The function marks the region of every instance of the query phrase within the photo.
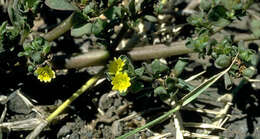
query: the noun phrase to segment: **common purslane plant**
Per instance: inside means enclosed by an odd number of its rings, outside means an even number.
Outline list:
[[[59,10],[72,11],[73,13],[57,27],[42,36],[33,37],[29,40],[31,31],[32,23],[39,7],[43,4],[40,0],[33,1],[29,0],[15,1],[8,6],[8,11],[12,25],[8,25],[7,22],[3,22],[0,28],[0,56],[18,49],[20,51],[15,53],[15,57],[23,62],[27,65],[29,74],[33,74],[42,82],[48,83],[56,77],[52,59],[51,41],[56,39],[70,29],[70,37],[81,38],[88,38],[83,41],[88,41],[92,44],[101,47],[104,53],[94,53],[92,58],[88,52],[85,60],[83,55],[74,65],[77,65],[83,62],[94,61],[99,64],[103,64],[105,69],[88,81],[78,90],[54,112],[46,119],[47,123],[51,122],[56,116],[60,113],[74,100],[88,89],[99,79],[101,75],[106,75],[106,79],[111,83],[111,89],[119,92],[122,96],[135,94],[148,97],[157,97],[170,106],[173,101],[177,102],[173,110],[169,111],[165,117],[181,109],[181,107],[189,103],[225,74],[237,78],[242,77],[248,79],[253,77],[257,73],[256,66],[258,62],[256,52],[246,47],[243,41],[234,40],[234,36],[230,35],[226,35],[222,38],[216,38],[214,35],[222,31],[226,27],[247,14],[248,7],[252,4],[252,0],[201,0],[199,13],[193,14],[187,17],[187,22],[195,28],[193,36],[186,39],[186,45],[182,49],[190,49],[194,52],[199,54],[199,58],[209,57],[213,62],[216,70],[225,70],[211,77],[209,81],[202,84],[201,91],[183,80],[181,75],[189,61],[184,58],[179,58],[175,61],[168,61],[164,59],[156,59],[135,64],[134,56],[130,56],[129,52],[132,48],[123,48],[117,49],[120,43],[127,33],[135,33],[139,37],[135,41],[144,40],[149,43],[153,42],[156,33],[164,37],[163,33],[157,32],[160,28],[160,20],[157,15],[162,14],[164,9],[167,5],[168,0],[161,0],[157,1],[149,0],[133,0],[127,1],[111,0],[71,2],[64,0],[45,0],[45,4],[52,9]],[[251,24],[252,29],[255,39],[259,39],[260,35],[260,31],[259,20],[254,20]],[[151,27],[148,31],[137,32],[142,29],[137,26],[148,22]],[[13,42],[19,42],[19,48],[12,46]],[[144,57],[145,61],[149,59],[149,55]],[[153,49],[159,53],[161,50]],[[160,56],[165,58],[164,54]],[[148,127],[152,125],[148,123]],[[188,92],[192,93],[185,95]],[[96,65],[92,63],[89,65]]]
[[[194,51],[199,53],[200,57],[203,57],[207,55],[211,56],[215,60],[214,64],[216,68],[222,69],[228,67],[235,56],[238,52],[239,57],[238,61],[240,61],[239,64],[235,64],[233,68],[232,68],[230,72],[233,76],[235,72],[238,78],[241,75],[251,78],[256,72],[255,71],[256,69],[251,67],[256,66],[257,62],[256,54],[254,50],[246,48],[244,45],[243,41],[239,42],[234,41],[232,35],[227,35],[219,41],[213,37],[214,34],[219,32],[225,27],[230,24],[234,21],[240,19],[241,17],[246,15],[246,11],[249,6],[252,2],[251,0],[245,1],[237,1],[229,0],[231,1],[220,0],[216,0],[210,1],[202,0],[200,4],[200,13],[191,15],[187,20],[191,25],[195,26],[195,30],[197,37],[195,38],[188,38],[186,45],[189,48],[193,49]],[[249,69],[252,74],[248,74]]]

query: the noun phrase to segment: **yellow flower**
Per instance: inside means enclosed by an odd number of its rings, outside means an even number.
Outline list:
[[[166,4],[167,2],[167,0],[162,0],[161,2],[162,4]]]
[[[122,71],[123,68],[125,64],[125,60],[124,62],[121,58],[116,59],[118,58],[114,58],[114,60],[109,62],[108,69],[108,73],[112,75],[114,75],[119,72]]]
[[[112,90],[116,90],[120,92],[124,92],[126,91],[129,86],[130,88],[131,83],[130,82],[130,78],[129,78],[127,73],[118,72],[115,76],[115,77],[112,78],[112,82],[111,82],[113,86]]]
[[[47,65],[44,67],[38,67],[35,72],[35,73],[38,77],[38,79],[42,82],[46,82],[44,83],[49,82],[51,81],[51,79],[55,78],[55,73],[51,68],[51,67]]]

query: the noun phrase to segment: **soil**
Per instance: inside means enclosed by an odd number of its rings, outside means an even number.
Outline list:
[[[60,115],[54,120],[52,124],[42,131],[38,138],[41,139],[90,139],[97,138],[112,139],[144,125],[150,121],[158,117],[172,108],[158,97],[146,95],[140,95],[140,93],[123,96],[111,90],[111,85],[109,81],[105,80],[95,87],[87,91],[75,101]],[[0,71],[1,84],[0,91],[0,112],[4,117],[0,119],[0,123],[11,123],[40,117],[36,111],[40,111],[43,117],[48,115],[54,110],[91,77],[100,67],[93,67],[81,69],[57,70],[56,78],[52,82],[47,84],[39,82],[35,76],[27,74],[27,69],[21,66],[10,68],[5,71]],[[260,138],[260,96],[259,94],[260,84],[256,83],[243,86],[232,103],[228,113],[230,117],[223,125],[224,130],[213,130],[212,135],[235,139],[256,139]],[[209,89],[187,107],[194,108],[208,109],[218,111],[222,110],[226,106],[225,102],[215,101],[224,95],[229,94],[229,90],[226,90],[221,82],[213,86]],[[143,139],[163,135],[168,139],[175,139],[176,131],[174,121],[172,117],[148,129],[146,129],[128,138],[131,139]],[[201,71],[206,68],[209,69],[202,77],[191,82],[192,85],[196,86],[203,82],[203,80],[217,71],[211,70],[212,64],[209,60],[194,59],[193,55],[183,55],[192,61],[185,70],[182,77],[185,79]],[[53,50],[54,54],[62,50],[63,54],[70,55],[83,50],[87,44],[83,45],[84,39],[72,39],[67,32],[63,37],[54,42],[56,46]],[[180,111],[182,117],[184,122],[197,122],[210,123],[215,118],[215,114],[205,114],[185,109]],[[7,139],[21,139],[26,137],[31,131],[30,126],[19,128],[6,128],[0,129],[0,138]],[[241,21],[231,25],[225,29],[226,33],[231,33],[235,35],[249,30],[248,24],[250,21],[250,17],[244,17],[248,19],[241,19]],[[42,15],[44,19],[49,19],[42,28],[51,25],[56,24],[56,17],[64,19],[71,14],[48,9],[46,13]],[[176,40],[186,37],[188,33],[193,31],[188,25],[179,34]],[[186,126],[184,129],[194,133],[205,133],[204,129]],[[177,9],[182,10],[187,6],[188,2],[178,2]],[[177,61],[177,57],[170,57],[165,60],[173,64]],[[251,10],[259,10],[259,3],[253,6]],[[237,79],[232,87],[235,88],[240,79]],[[48,15],[55,12],[56,16]],[[253,43],[258,45],[258,40]],[[185,15],[177,15],[181,16],[185,17]],[[76,46],[71,48],[70,46]]]

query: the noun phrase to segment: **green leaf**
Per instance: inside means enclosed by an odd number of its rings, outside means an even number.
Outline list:
[[[28,69],[29,72],[33,72],[34,67],[31,65],[29,65],[27,69]]]
[[[136,93],[140,92],[144,87],[144,84],[142,82],[134,80],[130,87],[131,92]]]
[[[146,0],[138,0],[135,4],[135,8],[137,12],[141,11],[143,6],[142,6],[144,2],[145,4]],[[134,1],[135,3],[135,0],[131,0]]]
[[[187,61],[182,60],[178,60],[178,61],[174,67],[173,71],[176,78],[177,77],[183,72],[183,71],[185,67],[188,63]]]
[[[75,28],[71,29],[71,35],[75,37],[79,37],[84,35],[87,34],[85,35],[90,35],[92,32],[92,25],[93,27],[92,23],[88,23],[78,28]]]
[[[49,52],[51,48],[51,46],[48,42],[48,41],[41,37],[38,37],[36,38],[30,42],[26,43],[23,44],[23,47],[24,51],[23,52],[19,52],[18,55],[19,57],[24,56],[30,59],[29,63],[27,63],[31,65],[35,65],[39,64],[45,60],[45,57]]]
[[[36,10],[41,2],[41,0],[24,0],[24,4],[23,4],[25,9],[23,10],[27,12],[29,11],[33,11],[31,12],[36,13]]]
[[[155,60],[150,64],[151,66],[151,67],[153,74],[158,74],[168,70],[168,66],[162,63],[158,60],[157,59]]]
[[[135,70],[133,65],[130,59],[125,55],[120,55],[120,58],[125,61],[125,63],[124,70],[125,68],[127,72],[130,77],[136,76],[135,75]]]
[[[245,62],[250,63],[254,65],[258,64],[257,63],[257,59],[255,53],[256,52],[250,49],[246,49],[244,46],[244,44],[241,40],[238,45],[239,58]]]
[[[223,54],[219,56],[215,61],[215,63],[214,63],[217,68],[221,69],[225,68],[229,66],[231,62],[231,57],[226,55],[223,55]]]
[[[93,24],[92,28],[91,32],[92,30],[92,34],[93,32],[96,36],[97,35],[101,32],[102,32],[106,25],[106,21],[100,20],[102,19],[97,19],[95,23]]]
[[[16,10],[17,6],[15,7],[9,6],[8,11],[9,18],[12,24],[21,35],[23,35],[22,31],[23,33],[25,30],[29,30],[30,24],[29,26],[29,22],[28,18],[30,17],[25,16],[24,13],[21,12],[21,10],[17,10],[17,8]]]
[[[241,1],[235,0],[221,0],[221,4],[227,9],[228,9],[232,10],[230,9],[235,10],[242,9],[243,7],[243,3]]]
[[[166,95],[167,95],[167,91],[164,87],[160,86],[156,88],[155,87],[154,92],[155,96]]]
[[[144,72],[145,68],[144,67],[140,67],[142,68],[135,69],[135,74],[138,76],[142,76]]]
[[[51,48],[52,47],[48,44],[45,44],[42,51],[44,55],[48,54]]]
[[[105,72],[106,79],[110,82],[113,80],[111,79],[115,76],[109,74],[108,72]]]
[[[0,27],[0,34],[1,36],[0,37],[2,37],[2,34],[6,32],[7,21],[4,21]]]
[[[250,57],[251,61],[249,62],[254,66],[256,66],[258,62],[258,56],[255,54],[251,54]]]
[[[228,20],[223,18],[221,18],[217,21],[216,22],[212,22],[213,24],[214,25],[220,27],[224,27],[231,23],[232,22]]]
[[[120,7],[114,6],[112,7],[111,7],[107,10],[106,11],[104,14],[108,19],[112,19],[113,20],[117,18],[117,17],[121,17],[123,15],[121,14],[122,8],[119,6]]]
[[[157,18],[151,15],[145,15],[145,17],[144,18],[149,21],[152,22],[157,22],[158,21]]]
[[[162,86],[160,86],[154,89],[154,94],[155,98],[157,96],[159,96],[161,100],[165,100],[169,98],[169,94],[168,94],[166,89]]]
[[[163,12],[163,9],[165,4],[162,3],[164,2],[159,2],[154,8],[154,12],[155,14],[159,14]],[[168,1],[166,0],[161,0],[164,1]]]
[[[6,32],[7,21],[5,21],[5,23],[4,21],[0,27],[0,53],[4,52],[5,51],[3,42],[4,38],[4,35]]]
[[[108,6],[110,6],[117,2],[119,0],[108,0]]]
[[[93,2],[91,2],[87,5],[86,6],[83,10],[84,13],[87,14],[88,14],[95,11],[94,9],[95,7],[95,3]]]
[[[19,57],[25,56],[24,52],[20,52],[16,55]]]
[[[129,3],[128,7],[130,15],[133,17],[137,16],[136,15],[135,2],[135,0],[131,0]]]
[[[35,4],[37,4],[38,0],[25,0],[26,5],[30,8],[34,7]]]
[[[214,83],[221,77],[230,70],[230,69],[234,63],[234,62],[236,59],[235,57],[235,59],[229,67],[225,70],[220,73],[215,75],[208,80],[203,83],[199,86],[194,89],[188,94],[185,96],[179,101],[177,103],[174,108],[169,111],[161,116],[150,122],[141,127],[135,129],[115,139],[124,139],[146,128],[148,128],[158,123],[167,118],[172,114],[177,111],[181,109],[181,107],[186,105],[195,99],[208,88]]]
[[[59,10],[70,11],[74,11],[78,10],[79,12],[79,9],[75,6],[71,4],[68,0],[45,0],[45,4],[49,7],[53,9]]]
[[[228,10],[223,6],[219,5],[215,7],[210,11],[210,12],[208,16],[208,19],[216,26],[223,27],[231,23],[228,19],[227,21],[227,14]]]
[[[176,87],[175,86],[177,82],[177,81],[172,78],[167,78],[165,81],[166,86],[169,91],[173,91]]]
[[[31,51],[32,49],[32,45],[29,44],[31,43],[26,43],[22,45],[24,46],[23,47],[24,51]]]
[[[31,57],[32,58],[34,62],[39,63],[41,60],[41,52],[35,52],[37,53],[33,53]]]
[[[240,53],[239,58],[244,61],[249,62],[250,60],[250,55],[248,51],[244,51]]]
[[[205,10],[203,11],[207,11],[211,8],[212,2],[208,0],[201,0],[200,3],[200,9]]]
[[[253,67],[248,67],[250,68],[246,68],[243,72],[243,74],[242,72],[243,76],[250,78],[252,78],[257,72],[257,70]]]
[[[214,5],[218,5],[221,1],[222,0],[212,0],[214,4]]]
[[[231,64],[230,64],[228,68],[221,72],[213,76],[197,87],[195,88],[189,93],[183,97],[180,101],[180,104],[181,102],[182,106],[184,106],[191,102],[192,101],[196,98],[207,89],[213,84],[221,77],[230,70],[232,66],[235,62],[237,58],[237,55]]]
[[[201,54],[199,55],[204,55],[206,52],[206,47],[210,44],[209,40],[209,36],[208,33],[202,33],[204,34],[200,34],[198,38],[196,38],[193,40],[192,38],[188,38],[188,40],[186,44],[186,47],[193,49],[195,52],[199,52]]]
[[[187,22],[192,25],[195,26],[207,26],[208,24],[207,20],[204,19],[205,15],[205,13],[203,12],[198,13],[200,14],[193,14],[187,18]]]

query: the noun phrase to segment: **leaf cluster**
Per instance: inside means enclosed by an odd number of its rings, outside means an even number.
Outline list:
[[[33,25],[33,21],[36,16],[37,12],[38,13],[41,2],[40,0],[13,0],[8,3],[8,5],[7,10],[10,21],[11,22],[5,21],[3,22],[0,28],[0,53],[1,57],[5,57],[5,55],[9,55],[10,53],[8,52],[12,52],[12,55],[16,55],[15,56],[19,53],[19,56],[25,56],[25,55],[29,56],[31,54],[27,54],[30,52],[19,52],[21,50],[19,46],[23,44],[25,39],[27,38],[30,32],[30,30]],[[20,61],[18,57],[13,57],[13,61],[15,61],[19,63],[18,61]],[[35,55],[33,55],[34,58],[37,62],[36,58],[37,59]]]
[[[74,18],[73,26],[71,30],[71,36],[76,37],[89,36],[93,35],[97,38],[97,42],[103,44],[108,47],[114,47],[116,40],[117,39],[112,36],[117,32],[116,27],[119,27],[121,23],[125,28],[131,28],[135,30],[137,29],[136,26],[141,20],[147,20],[153,22],[157,21],[157,18],[152,15],[158,11],[158,7],[155,6],[156,1],[150,1],[152,0],[147,1],[141,0],[137,2],[133,0],[127,2],[123,2],[119,0],[99,1],[83,1],[80,6],[72,2],[66,0],[58,1],[46,0],[45,4],[51,8],[59,10],[74,11],[78,14]]]
[[[11,51],[16,44],[16,43],[19,39],[19,34],[18,30],[17,30],[14,28],[8,28],[8,24],[7,22],[3,22],[1,26],[0,27],[0,54],[6,51]]]
[[[33,23],[33,21],[39,9],[39,8],[41,1],[39,0],[15,0],[11,1],[8,7],[8,12],[9,18],[14,28],[20,32],[21,38],[20,42],[21,44],[30,32],[30,28],[32,27]]]
[[[252,2],[251,0],[243,1],[231,0],[225,1],[227,0],[211,0],[213,1],[202,0],[200,3],[200,9],[201,11],[197,14],[192,14],[187,20],[190,24],[195,26],[198,27],[197,29],[201,30],[201,28],[205,28],[211,30],[209,31],[213,31],[213,27],[215,26],[220,27],[224,27],[231,23],[233,20],[238,19],[246,14],[246,10],[248,7]]]
[[[239,63],[236,68],[232,68],[231,72],[235,73],[242,72],[252,66],[256,66],[257,61],[256,60],[256,56],[255,51],[249,49],[244,46],[243,42],[236,43],[233,39],[233,37],[229,35],[225,36],[223,40],[215,40],[212,36],[219,31],[230,24],[235,20],[239,20],[242,16],[246,15],[246,11],[249,6],[253,1],[247,0],[249,1],[244,1],[228,0],[230,1],[222,0],[216,0],[210,1],[202,0],[200,4],[200,9],[201,9],[199,14],[194,14],[187,18],[188,23],[196,27],[196,31],[197,37],[195,38],[188,38],[186,45],[187,47],[192,49],[196,52],[198,52],[200,57],[204,57],[207,55],[211,56],[214,61],[214,66],[220,69],[226,68],[231,64],[232,58],[236,56],[237,52],[239,55],[239,60],[243,63]],[[255,28],[257,27],[256,23],[252,23]],[[241,67],[246,67],[242,70],[241,72]],[[257,37],[257,29],[255,33]]]
[[[51,47],[49,43],[43,38],[41,37],[37,37],[39,38],[35,38],[32,42],[24,43],[23,47],[24,51],[23,52],[19,52],[18,55],[19,57],[23,56],[27,57],[29,67],[28,68],[29,72],[32,72],[33,69],[35,69],[35,66],[40,64],[43,63],[46,58],[46,56],[49,52]]]

